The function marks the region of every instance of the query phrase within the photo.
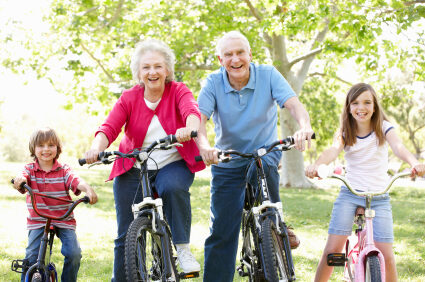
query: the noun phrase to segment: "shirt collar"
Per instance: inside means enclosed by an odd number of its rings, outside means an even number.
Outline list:
[[[241,90],[241,91],[246,88],[253,89],[255,89],[255,75],[254,64],[252,63],[250,63],[250,77],[248,82]],[[225,93],[236,92],[236,90],[232,88],[228,79],[228,77],[226,69],[225,69],[222,65],[221,70],[223,76],[224,86]]]
[[[51,171],[56,171],[61,169],[61,165],[59,164],[57,160],[55,160],[53,165]],[[39,165],[38,160],[36,160],[34,166],[34,170],[37,171],[43,171]]]

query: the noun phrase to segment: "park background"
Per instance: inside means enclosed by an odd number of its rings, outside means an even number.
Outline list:
[[[425,37],[425,1],[267,1],[243,0],[138,1],[108,0],[55,1],[1,0],[0,5],[0,188],[0,281],[18,280],[17,275],[8,270],[11,259],[23,257],[26,244],[25,218],[26,210],[23,198],[9,187],[8,182],[24,163],[30,161],[27,146],[30,133],[37,127],[47,125],[56,129],[64,142],[64,153],[61,160],[70,164],[97,189],[100,199],[99,204],[76,211],[79,224],[78,234],[84,251],[80,281],[107,281],[111,271],[112,243],[115,232],[115,217],[110,183],[104,183],[109,168],[79,169],[76,161],[90,145],[94,133],[123,90],[133,85],[129,66],[130,56],[136,43],[147,37],[159,38],[168,43],[176,53],[176,80],[186,82],[196,97],[206,75],[219,67],[214,51],[215,42],[224,31],[239,30],[250,39],[254,62],[273,64],[286,78],[308,109],[318,138],[311,149],[302,154],[294,151],[284,155],[282,162],[281,190],[288,221],[295,227],[303,245],[294,253],[299,281],[311,281],[326,237],[327,226],[338,183],[310,182],[303,175],[304,165],[310,163],[329,144],[338,124],[345,94],[352,84],[362,81],[369,83],[375,88],[389,118],[395,125],[406,146],[419,158],[423,158],[425,130]],[[396,238],[395,249],[401,281],[425,281],[424,182],[420,181],[402,181],[392,191]],[[207,170],[197,176],[192,192],[194,226],[192,231],[195,251],[198,259],[202,261],[202,244],[208,232],[209,175]],[[280,113],[280,136],[290,135],[295,129],[293,121],[283,109]],[[390,154],[391,166],[394,171],[406,168]],[[60,254],[53,257],[57,263],[62,260]],[[213,145],[212,124],[209,134]],[[340,281],[341,273],[332,279]]]

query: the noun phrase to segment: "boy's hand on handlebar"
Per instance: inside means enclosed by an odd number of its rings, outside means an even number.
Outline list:
[[[86,196],[89,197],[90,201],[89,203],[91,204],[95,204],[98,200],[97,194],[96,194],[94,190],[90,187],[86,192]]]
[[[200,148],[199,150],[203,160],[205,164],[206,165],[208,166],[212,164],[218,164],[218,150],[215,148],[207,147],[209,148]]]
[[[304,151],[306,149],[305,144],[306,140],[308,143],[308,148],[312,147],[311,146],[311,138],[314,133],[315,132],[311,129],[313,128],[301,128],[301,129],[295,132],[293,136],[295,143],[295,148],[300,151]]]
[[[307,166],[305,170],[305,175],[310,178],[313,178],[318,176],[318,165],[313,164],[308,166]]]
[[[21,187],[22,183],[26,183],[27,181],[25,177],[21,176],[18,176],[14,178],[14,181],[13,185],[14,189],[19,190],[21,190]]]
[[[194,130],[188,127],[178,128],[175,134],[176,138],[179,143],[182,143],[191,140],[192,137],[191,136],[192,131],[194,131]]]
[[[91,149],[85,153],[84,156],[85,159],[87,164],[91,164],[99,160],[98,159],[99,153],[102,151],[95,149]]]

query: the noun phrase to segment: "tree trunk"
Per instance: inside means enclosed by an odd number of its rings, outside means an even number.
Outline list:
[[[309,188],[314,187],[313,183],[308,180],[305,176],[304,171],[304,160],[302,152],[295,149],[283,152],[281,161],[282,167],[280,175],[280,185],[284,187]],[[280,113],[281,130],[282,134],[282,138],[293,134],[297,130],[298,126],[296,122],[287,109],[282,109]]]

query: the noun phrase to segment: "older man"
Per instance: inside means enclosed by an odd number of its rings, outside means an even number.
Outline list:
[[[205,257],[204,282],[233,281],[240,225],[244,199],[245,179],[244,173],[248,165],[248,161],[243,159],[234,160],[228,163],[218,163],[217,149],[223,150],[230,149],[250,153],[259,148],[267,146],[278,139],[277,130],[277,110],[276,103],[281,107],[286,107],[299,124],[300,128],[294,135],[297,149],[304,151],[306,139],[309,147],[313,132],[308,114],[283,76],[272,66],[251,64],[252,56],[249,43],[245,36],[235,30],[225,34],[217,43],[217,55],[222,67],[207,77],[205,85],[199,94],[198,101],[201,114],[201,125],[197,142],[202,158],[207,165],[212,165],[211,199],[211,220],[210,235],[205,242]],[[267,173],[271,202],[279,202],[279,181],[278,166],[281,156],[281,152],[272,152],[263,158],[264,169]],[[210,147],[206,133],[206,122],[212,116],[215,125],[216,141],[215,149]],[[255,179],[255,170],[252,169],[250,178]],[[294,237],[293,248],[298,245]]]

